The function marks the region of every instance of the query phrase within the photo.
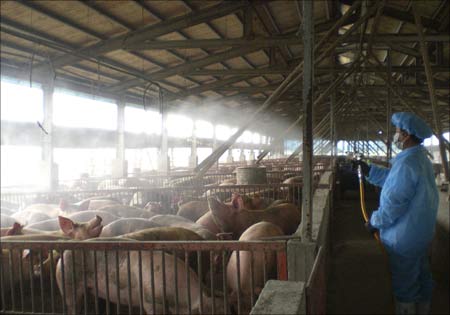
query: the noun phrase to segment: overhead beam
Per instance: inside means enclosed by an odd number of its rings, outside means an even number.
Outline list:
[[[192,88],[165,98],[165,102],[170,102],[178,99],[182,99],[188,97],[188,96],[197,95],[204,92],[214,90],[224,85],[236,83],[244,80],[244,78],[240,77],[233,77],[226,79],[222,80],[218,80],[212,83],[207,84],[203,84],[199,86]]]
[[[402,10],[389,6],[385,6],[383,9],[383,15],[396,19],[400,21],[415,24],[414,15],[406,11]],[[433,19],[422,17],[421,20],[424,27],[432,29],[439,32],[440,27],[440,23]],[[352,0],[338,0],[342,3],[347,5],[351,5],[356,1]]]
[[[383,10],[383,15],[391,17],[401,21],[413,24],[415,24],[415,20],[414,15],[408,12],[394,8],[389,6],[385,6]],[[440,23],[436,20],[421,16],[421,23],[424,27],[432,29],[436,31],[439,31],[440,27]]]
[[[141,42],[124,44],[123,49],[128,50],[172,49],[179,48],[191,49],[196,48],[221,48],[231,46],[241,46],[260,45],[263,41],[267,47],[271,46],[286,45],[302,45],[301,39],[295,35],[280,35],[274,36],[254,38],[220,39],[197,39],[175,40],[154,40],[148,39]],[[412,34],[380,34],[371,37],[368,35],[363,36],[363,41],[368,42],[371,38],[374,43],[388,43],[395,46],[399,43],[407,43],[419,41],[419,36]],[[435,42],[450,42],[450,35],[444,34],[438,35],[426,35],[426,41]],[[356,43],[360,41],[360,36],[351,36],[343,43]],[[405,47],[406,50],[411,48]]]
[[[152,81],[156,81],[175,75],[182,75],[197,68],[220,62],[256,51],[260,50],[265,45],[261,44],[263,45],[255,47],[244,47],[232,49],[228,50],[224,52],[208,56],[208,57],[193,61],[189,63],[185,63],[177,66],[162,70],[152,73],[146,75],[146,79]],[[136,79],[132,79],[111,87],[109,90],[116,92],[128,89],[140,84],[142,80],[137,78]]]
[[[140,43],[126,44],[123,48],[126,50],[145,50],[154,49],[193,48],[222,48],[230,46],[262,46],[266,47],[284,45],[301,45],[300,37],[289,35],[291,36],[282,36],[262,37],[250,39],[241,38],[237,39],[199,39],[177,40],[146,40]]]
[[[215,76],[242,75],[287,74],[292,70],[290,68],[280,67],[265,67],[267,68],[247,69],[232,69],[224,70],[206,69],[194,70],[185,74],[189,76],[201,76],[210,75]],[[392,72],[413,73],[425,71],[423,67],[417,66],[392,66]],[[365,72],[385,72],[385,67],[379,67],[369,66],[367,67],[360,67],[355,69],[356,72],[364,71]],[[448,73],[449,70],[447,66],[432,66],[433,73]],[[315,74],[327,74],[329,73],[334,69],[331,67],[319,67],[315,69]],[[337,65],[335,69],[338,71],[346,71],[349,66],[339,66]]]
[[[91,57],[96,57],[103,54],[120,49],[125,45],[140,42],[146,39],[153,38],[195,25],[224,16],[241,9],[245,8],[248,4],[240,1],[238,2],[229,2],[223,3],[181,16],[169,19],[156,24],[146,26],[119,36],[101,41],[83,48],[78,53]],[[74,63],[83,59],[79,57],[71,55],[66,55],[54,58],[52,62],[55,68]]]
[[[71,54],[78,57],[80,48],[39,31],[34,30],[29,27],[6,18],[2,17],[0,21],[1,25],[2,25],[1,30],[14,36],[43,46],[48,47],[60,52]],[[101,59],[94,59],[87,56],[81,55],[80,58],[92,61],[103,67],[105,67],[126,75],[133,77],[138,77],[145,81],[145,76],[139,71],[129,66],[103,56]],[[37,74],[38,73],[44,74],[48,73],[48,67],[50,64],[50,59],[45,62],[41,62],[41,66],[33,66],[33,72]],[[179,89],[179,87],[177,87],[168,82],[163,83],[167,85]],[[79,67],[78,63],[77,65],[72,65],[76,68]],[[164,90],[169,94],[172,93],[168,90]],[[124,76],[120,80],[124,80]],[[92,69],[92,71],[98,71],[93,69]]]

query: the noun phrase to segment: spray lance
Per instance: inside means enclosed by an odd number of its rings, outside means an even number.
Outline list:
[[[358,174],[359,181],[360,195],[360,199],[361,211],[365,222],[367,223],[369,220],[365,204],[365,200],[364,181],[364,175],[363,173],[361,164],[358,164],[357,172]],[[356,161],[361,161],[363,157],[364,156],[360,153],[356,153],[355,155]],[[378,242],[380,244],[379,232],[375,232],[374,235],[375,238]]]

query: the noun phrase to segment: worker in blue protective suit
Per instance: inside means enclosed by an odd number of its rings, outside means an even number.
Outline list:
[[[439,199],[438,192],[435,182],[432,165],[427,156],[425,148],[421,144],[424,139],[432,136],[432,130],[423,120],[411,113],[401,112],[393,114],[391,121],[396,128],[393,143],[402,151],[390,161],[391,165],[390,169],[374,165],[369,166],[362,161],[358,162],[370,183],[382,187],[379,209],[373,212],[369,220],[366,224],[366,228],[372,233],[379,230],[381,240],[388,254],[397,314],[429,314],[433,283],[429,266],[428,251],[433,238]]]

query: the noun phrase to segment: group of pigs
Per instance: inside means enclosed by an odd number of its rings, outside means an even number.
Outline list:
[[[36,254],[29,260],[30,251],[12,250],[13,257],[6,249],[2,249],[1,263],[2,273],[10,269],[15,278],[2,276],[2,289],[14,288],[18,281],[18,260],[22,260],[22,270],[31,264],[36,275],[43,274],[48,277],[54,273],[60,291],[66,298],[66,306],[69,314],[75,314],[81,308],[85,285],[92,291],[97,283],[98,297],[120,304],[142,305],[147,314],[167,312],[172,314],[179,313],[199,313],[201,305],[203,313],[211,313],[213,304],[217,313],[228,313],[236,310],[237,296],[239,289],[241,311],[250,312],[250,295],[259,293],[264,285],[264,279],[276,269],[276,253],[248,252],[244,251],[234,252],[223,262],[219,254],[211,263],[209,255],[201,255],[203,274],[197,274],[198,262],[196,253],[185,262],[184,255],[174,257],[172,253],[159,251],[150,252],[118,251],[118,257],[97,255],[94,261],[94,251],[85,252],[86,257],[81,257],[82,251],[65,250],[61,260],[56,250],[52,256],[52,262],[47,256],[45,262],[36,261]],[[205,200],[193,200],[180,204],[177,215],[162,214],[167,212],[152,205],[142,208],[127,206],[109,197],[93,197],[71,205],[63,200],[58,204],[33,204],[20,211],[12,211],[2,206],[1,231],[1,241],[60,241],[64,240],[125,242],[132,241],[195,241],[228,239],[247,241],[293,234],[300,222],[301,212],[295,205],[282,200],[270,200],[255,194],[251,197],[235,193],[229,202],[222,202],[213,196]],[[229,305],[224,305],[223,297],[211,296],[199,287],[202,281],[208,283],[213,272],[208,270],[210,264],[214,266],[214,273],[225,268],[228,287]],[[22,279],[30,281],[31,275],[25,272]],[[72,271],[85,269],[84,275]],[[107,275],[96,271],[109,270]],[[186,281],[186,275],[190,276],[190,281]],[[178,273],[176,282],[174,270]],[[131,265],[131,275],[127,272]],[[143,299],[139,300],[141,290]],[[161,285],[164,280],[165,288]]]

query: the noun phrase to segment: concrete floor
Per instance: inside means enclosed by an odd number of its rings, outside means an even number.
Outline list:
[[[394,309],[387,259],[380,247],[370,234],[364,229],[359,200],[358,191],[346,191],[340,200],[336,200],[332,223],[330,271],[328,280],[327,301],[327,314],[394,314]],[[449,290],[447,281],[440,281],[435,277],[437,283],[434,293],[431,313],[436,314],[449,314]],[[376,209],[378,205],[378,197],[374,192],[366,194],[366,206],[368,211]]]

